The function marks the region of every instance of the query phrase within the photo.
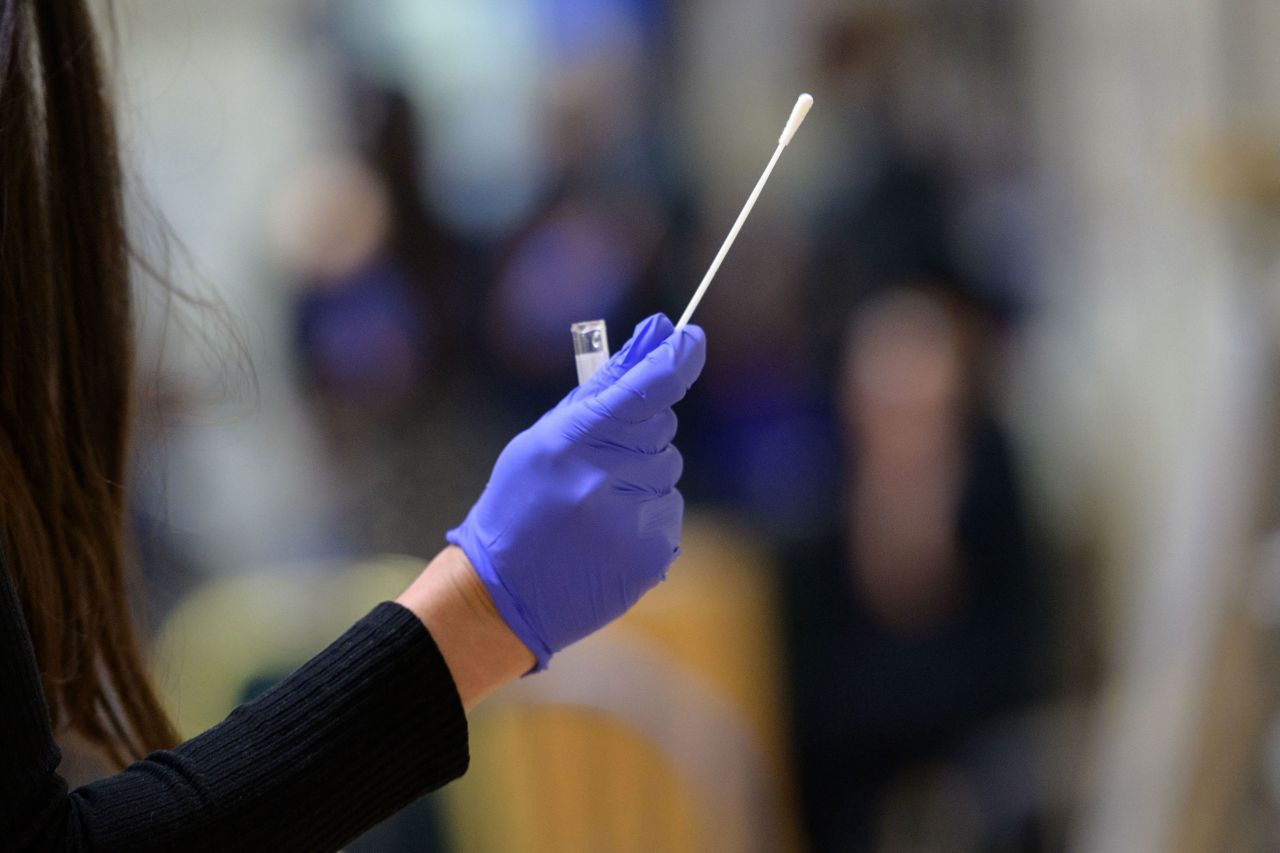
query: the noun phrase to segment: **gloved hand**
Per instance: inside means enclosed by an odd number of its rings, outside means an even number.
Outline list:
[[[462,548],[488,590],[501,617],[536,657],[535,671],[545,668],[552,655],[621,615],[662,579],[678,552],[684,501],[675,486],[683,468],[680,454],[671,444],[678,425],[671,406],[683,397],[706,361],[703,330],[693,325],[674,335],[671,322],[660,313],[640,322],[631,338],[596,375],[509,443],[496,462],[487,487],[462,524],[447,533],[446,540]]]

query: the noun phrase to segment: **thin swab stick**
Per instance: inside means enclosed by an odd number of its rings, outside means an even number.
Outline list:
[[[754,206],[784,149],[788,145],[813,104],[813,97],[807,93],[799,96],[771,158],[696,291],[675,327],[676,332],[681,330],[690,320]]]

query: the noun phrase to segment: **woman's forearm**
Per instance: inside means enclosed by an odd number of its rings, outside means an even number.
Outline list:
[[[396,601],[419,617],[435,640],[451,672],[464,708],[469,711],[493,690],[529,671],[535,662],[532,654],[500,617],[484,585],[460,548],[451,545],[439,553]]]

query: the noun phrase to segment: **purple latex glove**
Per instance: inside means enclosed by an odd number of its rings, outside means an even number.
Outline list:
[[[659,313],[639,323],[632,337],[597,374],[510,442],[498,458],[487,487],[462,524],[447,533],[446,540],[462,548],[486,586],[501,617],[537,658],[536,670],[544,669],[553,654],[620,616],[661,579],[678,553],[684,500],[675,486],[683,468],[680,454],[671,444],[678,425],[671,406],[683,397],[705,362],[705,338],[702,329],[691,325],[675,335],[670,321]]]

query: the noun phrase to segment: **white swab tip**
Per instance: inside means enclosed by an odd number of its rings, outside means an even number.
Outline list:
[[[814,103],[813,97],[808,92],[799,96],[779,140],[779,144],[784,146],[789,144]]]

